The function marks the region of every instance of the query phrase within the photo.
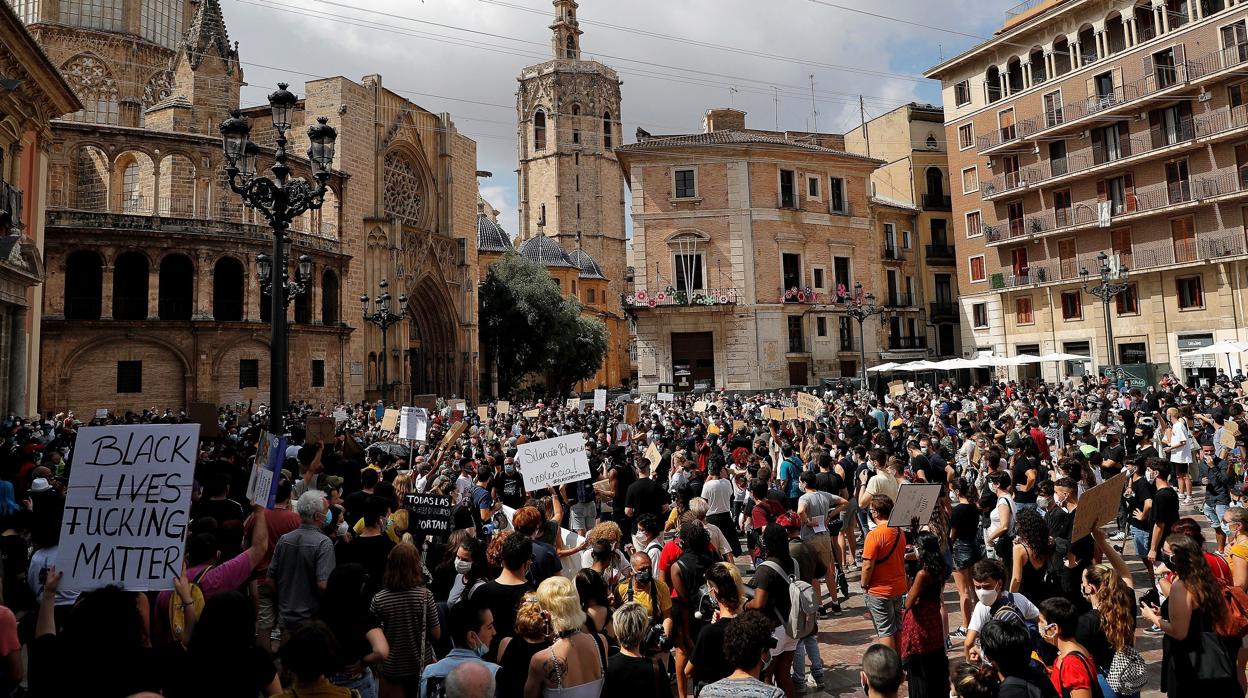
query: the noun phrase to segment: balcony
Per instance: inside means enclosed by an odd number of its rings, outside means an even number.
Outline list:
[[[959,312],[957,304],[950,301],[929,302],[929,318],[931,322],[951,321],[957,322],[959,318]]]
[[[830,302],[829,298],[825,296],[821,296],[815,289],[808,287],[799,287],[793,286],[788,288],[781,288],[779,291],[780,302],[788,304],[813,304]]]
[[[1196,234],[1195,239],[1175,240],[1164,239],[1132,246],[1128,251],[1104,250],[1108,254],[1118,254],[1132,273],[1160,270],[1164,268],[1224,261],[1228,258],[1248,255],[1248,245],[1243,228],[1232,228]],[[1094,269],[1099,265],[1098,256],[1102,251],[1094,251],[1071,258],[1039,260],[1021,269],[1006,269],[989,276],[989,287],[994,291],[1017,289],[1043,285],[1077,283],[1084,281],[1080,273],[1083,268]]]
[[[954,247],[950,245],[927,244],[925,247],[926,260],[929,265],[938,266],[952,266],[956,265],[956,252]]]
[[[922,196],[922,208],[931,211],[950,211],[952,207],[950,195],[927,193]]]
[[[0,182],[0,233],[8,234],[22,227],[23,191],[8,182]]]
[[[734,288],[696,289],[690,294],[670,287],[664,290],[652,291],[640,290],[624,295],[624,307],[636,309],[666,307],[683,307],[687,306],[700,307],[731,306],[738,303],[738,291]]]
[[[1102,117],[1126,111],[1137,103],[1164,93],[1178,92],[1215,79],[1224,72],[1248,62],[1248,43],[1239,43],[1185,61],[1173,66],[1157,65],[1152,73],[1132,82],[1115,86],[1107,92],[1065,105],[1058,111],[1043,113],[1018,121],[1014,127],[999,129],[977,139],[979,155],[988,155],[1015,150],[1030,150],[1029,141],[1044,140],[1060,131],[1065,131]]]
[[[902,351],[925,350],[927,347],[927,340],[926,336],[894,336],[890,335],[888,338],[888,349],[894,351]]]
[[[899,263],[904,261],[904,251],[895,245],[885,244],[882,250],[882,260],[887,263]]]
[[[185,218],[57,208],[49,208],[45,215],[48,228],[88,230],[92,232],[115,230],[125,231],[127,235],[144,234],[158,237],[178,234],[226,236],[240,238],[250,243],[271,244],[272,232],[268,224],[223,220],[197,216]],[[291,233],[295,246],[329,254],[343,254],[340,243],[326,235],[316,235],[300,229],[307,226],[292,225]]]

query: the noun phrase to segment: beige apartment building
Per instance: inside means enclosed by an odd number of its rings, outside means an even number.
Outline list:
[[[956,256],[951,240],[951,201],[943,110],[938,106],[910,103],[866,122],[845,134],[845,150],[886,161],[870,176],[873,195],[878,203],[890,202],[912,212],[913,220],[909,227],[891,232],[885,227],[882,259],[886,266],[885,288],[896,285],[888,279],[888,269],[893,269],[903,294],[905,279],[914,280],[913,319],[905,313],[894,314],[898,323],[916,319],[921,330],[909,334],[915,337],[916,349],[925,349],[928,356],[946,358],[960,356],[959,312],[954,300],[957,281]],[[890,337],[901,334],[890,330]]]
[[[1226,364],[1222,357],[1181,357],[1179,353],[1226,339],[1244,339],[1248,249],[1245,244],[1245,206],[1248,202],[1248,83],[1248,5],[1227,0],[1033,0],[1017,7],[992,39],[927,71],[942,82],[950,162],[964,347],[1009,354],[1061,351],[1090,356],[1097,368],[1110,364],[1153,364],[1156,369],[1207,377]],[[1109,346],[1101,300],[1085,290],[1084,268],[1099,286],[1100,254],[1114,273],[1127,268],[1126,289],[1108,305],[1114,346]],[[1041,365],[1046,379],[1084,371],[1083,363]]]
[[[868,364],[921,355],[911,350],[891,351],[879,315],[866,320],[864,339],[856,322],[845,316],[836,300],[837,287],[852,289],[856,281],[875,293],[880,304],[903,302],[899,295],[890,300],[882,289],[883,222],[891,222],[896,228],[913,223],[914,210],[872,201],[867,193],[870,175],[883,161],[845,152],[841,135],[764,131],[746,128],[745,112],[717,108],[706,113],[704,133],[657,136],[642,133],[639,142],[615,149],[632,194],[634,281],[624,303],[635,324],[639,388],[647,392],[671,384],[677,391],[702,386],[732,389],[758,389],[811,384],[824,377],[857,376],[861,368],[860,344],[865,338]],[[917,345],[909,322],[900,322],[897,347]]]

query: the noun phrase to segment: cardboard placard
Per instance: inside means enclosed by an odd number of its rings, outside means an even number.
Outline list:
[[[734,433],[741,431],[745,428],[745,422],[738,420],[733,420],[732,429]]]
[[[285,461],[285,455],[288,443],[286,437],[274,438],[265,431],[261,436],[245,495],[249,502],[263,503],[266,508],[271,509],[275,506],[276,491],[280,472]]]
[[[1117,515],[1126,480],[1125,472],[1119,474],[1085,491],[1080,497],[1071,532],[1071,541],[1077,541],[1090,534],[1093,529],[1115,519]]]
[[[674,402],[674,394],[669,392],[657,392],[657,398],[659,402]]]
[[[333,411],[332,416],[336,424],[345,422],[349,419],[349,415],[346,409],[338,408]]]
[[[567,483],[588,479],[592,476],[585,450],[584,434],[577,433],[566,436],[529,442],[517,447],[516,463],[524,481],[526,492],[543,491],[548,487],[557,487]]]
[[[336,420],[332,417],[321,417],[308,417],[306,421],[306,436],[305,443],[311,444],[323,441],[327,442],[331,442],[335,439],[336,425]]]
[[[395,428],[399,425],[399,410],[387,410],[381,419],[381,430],[393,433]]]
[[[523,417],[533,419],[531,418],[536,418],[540,415],[540,410],[535,408],[536,409],[531,409],[524,412],[522,414]]]
[[[437,396],[433,394],[422,394],[413,397],[412,405],[416,407],[422,408],[430,412],[437,410]]]
[[[782,412],[783,420],[785,421],[789,421],[798,419],[798,412],[796,408],[792,407],[784,407]]]
[[[623,422],[615,423],[614,432],[614,444],[624,446],[628,445],[631,441],[633,429],[632,425]]]
[[[405,507],[409,513],[409,527],[418,540],[425,535],[442,536],[449,535],[452,530],[453,509],[450,495],[443,495],[419,493],[407,493],[405,497]]]
[[[96,419],[105,419],[109,416],[109,412],[108,408],[97,408],[94,413]]]
[[[131,591],[169,590],[182,571],[185,536],[199,442],[199,424],[146,424],[84,427],[77,432],[72,453],[72,465],[62,524],[57,568],[64,573],[61,588],[73,591],[86,591],[112,585]]]
[[[401,408],[398,427],[399,431],[398,438],[423,442],[427,440],[427,432],[429,421],[428,412],[424,408],[407,406]]]
[[[763,407],[763,413],[764,419],[768,421],[784,421],[784,413],[782,409],[770,407]]]
[[[568,398],[565,403],[565,408],[569,410],[576,410],[580,408],[580,402],[579,398]]]
[[[454,424],[443,437],[439,444],[439,448],[444,448],[450,445],[462,435],[467,426],[466,422],[461,421]]]
[[[1220,432],[1219,445],[1226,448],[1234,448],[1236,443],[1236,434],[1228,429],[1224,429]]]
[[[693,409],[693,413],[704,413],[706,410],[707,404],[705,400],[700,400],[695,402]]]
[[[937,504],[942,487],[940,483],[903,483],[898,492],[897,500],[888,521],[888,526],[903,527],[909,527],[913,518],[917,516],[921,525],[929,522]]]
[[[641,409],[639,404],[630,402],[624,405],[624,422],[634,426],[639,423],[641,418]]]
[[[607,391],[604,389],[594,389],[593,406],[594,411],[605,411],[607,403]]]
[[[906,389],[904,383],[898,382],[894,384],[889,384],[889,395],[893,397],[901,397],[905,395]]]
[[[815,421],[824,414],[825,406],[823,401],[816,396],[808,393],[800,392],[797,395],[797,407],[800,417],[804,420]]]
[[[649,463],[652,471],[657,468],[662,459],[662,455],[655,443],[651,443],[643,454],[646,459]]]
[[[453,410],[457,410],[461,411],[466,412],[467,404],[465,400],[454,400],[449,402],[449,407]]]
[[[505,400],[499,400],[496,405],[496,414],[500,415],[508,413],[510,409],[509,401]]]
[[[480,421],[483,422],[489,420],[488,407],[484,405],[477,407],[477,414]]]
[[[219,411],[215,403],[203,402],[193,402],[188,405],[187,413],[190,420],[200,425],[200,438],[215,438],[220,435],[219,420]]]

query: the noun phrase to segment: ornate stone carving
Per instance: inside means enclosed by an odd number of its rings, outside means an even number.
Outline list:
[[[117,83],[105,62],[97,57],[89,54],[81,54],[71,59],[62,66],[61,71],[82,102],[102,100],[116,100],[119,94]]]
[[[420,226],[425,194],[424,182],[414,162],[406,155],[399,151],[393,151],[385,155],[383,166],[384,175],[383,210],[386,215],[398,218],[406,225]]]
[[[173,77],[171,72],[167,70],[162,70],[152,75],[148,80],[144,89],[143,100],[143,108],[150,107],[164,99],[171,94]]]

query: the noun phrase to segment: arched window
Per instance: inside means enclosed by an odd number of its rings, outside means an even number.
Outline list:
[[[99,320],[101,315],[102,281],[102,261],[99,255],[94,252],[82,250],[73,253],[66,259],[65,278],[65,318],[73,320]]]
[[[996,64],[988,67],[985,75],[986,97],[988,102],[994,102],[1002,98],[1002,89],[1000,71]]]
[[[605,149],[609,149],[613,148],[613,131],[610,111],[603,113],[602,121],[603,143]]]
[[[237,259],[230,257],[224,257],[218,261],[214,267],[213,276],[213,318],[218,321],[243,321],[243,289],[245,284],[244,273],[241,263]]]
[[[322,325],[335,326],[339,324],[339,296],[340,292],[338,276],[333,270],[327,269],[322,274],[322,304],[321,313]]]
[[[314,278],[308,280],[308,284],[303,293],[296,296],[294,300],[295,311],[294,316],[294,322],[301,324],[310,324],[312,321],[312,297],[314,290],[315,282]]]
[[[943,197],[943,175],[940,169],[936,167],[928,167],[925,174],[927,194],[931,197]]]
[[[113,317],[117,320],[145,320],[148,315],[148,297],[149,265],[147,258],[139,252],[127,252],[118,257],[114,264],[113,293]]]
[[[578,145],[581,141],[581,135],[579,125],[579,119],[581,112],[580,106],[574,104],[571,109],[572,129],[572,142]]]
[[[67,116],[70,120],[115,125],[119,123],[119,95],[117,83],[107,65],[97,57],[87,54],[83,54],[70,59],[61,67],[61,71],[85,108]]]
[[[159,273],[159,319],[164,320],[190,320],[193,312],[193,297],[194,269],[191,260],[183,255],[175,254],[166,256],[161,262]]]
[[[571,59],[576,59],[576,54],[575,37],[570,33],[566,39],[566,58]]]
[[[546,116],[543,110],[539,109],[534,113],[533,122],[533,146],[535,151],[543,151],[546,147]]]

